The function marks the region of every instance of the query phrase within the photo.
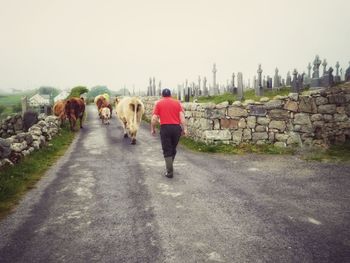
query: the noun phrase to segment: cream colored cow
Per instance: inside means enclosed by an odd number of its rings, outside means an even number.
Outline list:
[[[102,124],[107,124],[105,125],[109,124],[108,125],[110,124],[109,118],[110,120],[111,113],[110,109],[108,107],[104,107],[100,109],[100,115],[102,122]]]
[[[123,126],[124,132],[124,136],[125,138],[129,136],[131,137],[131,144],[136,144],[136,135],[143,115],[145,110],[142,102],[139,98],[135,97],[125,97],[120,100],[116,99],[115,107],[116,109],[116,113]]]

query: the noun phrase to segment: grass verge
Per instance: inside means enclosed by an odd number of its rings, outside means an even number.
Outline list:
[[[278,147],[271,145],[262,145],[242,144],[238,146],[228,145],[226,144],[208,145],[202,142],[194,141],[193,139],[186,137],[181,137],[180,144],[191,150],[199,152],[217,153],[232,154],[258,153],[263,154],[295,154],[295,148],[284,148]]]
[[[35,187],[36,182],[40,180],[40,179],[48,169],[51,166],[56,162],[58,158],[62,156],[70,145],[74,138],[75,134],[69,131],[69,126],[67,125],[61,129],[59,134],[54,137],[49,143],[49,145],[37,151],[26,157],[18,164],[14,166],[9,166],[0,171],[0,219],[4,218],[13,208],[27,191]]]
[[[327,149],[323,149],[321,148],[316,150],[312,150],[305,153],[305,152],[301,154],[303,159],[309,161],[329,162],[344,163],[350,163],[350,141],[347,141],[347,142],[341,145],[334,145]]]

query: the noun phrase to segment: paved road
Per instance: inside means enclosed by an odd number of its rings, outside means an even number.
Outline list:
[[[97,118],[95,108],[90,106],[88,110],[88,121],[65,156],[55,165],[39,183],[36,189],[29,192],[14,213],[0,223],[0,262],[172,262],[176,263],[203,262],[350,262],[350,166],[304,162],[292,156],[251,155],[239,156],[212,155],[193,153],[181,148],[175,163],[175,178],[169,179],[161,176],[164,166],[158,137],[152,137],[146,124],[141,129],[135,146],[122,136],[122,129],[114,117],[110,126],[102,126]]]

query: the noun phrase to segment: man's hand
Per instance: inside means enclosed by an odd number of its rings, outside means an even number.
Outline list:
[[[151,128],[151,135],[155,136],[156,132],[154,128]]]

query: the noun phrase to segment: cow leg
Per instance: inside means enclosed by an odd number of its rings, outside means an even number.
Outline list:
[[[82,124],[83,120],[83,113],[82,116],[79,117],[80,121],[80,128],[82,129],[83,128]]]
[[[123,121],[124,136],[124,138],[128,138],[127,130],[126,126],[127,128],[127,122]]]

